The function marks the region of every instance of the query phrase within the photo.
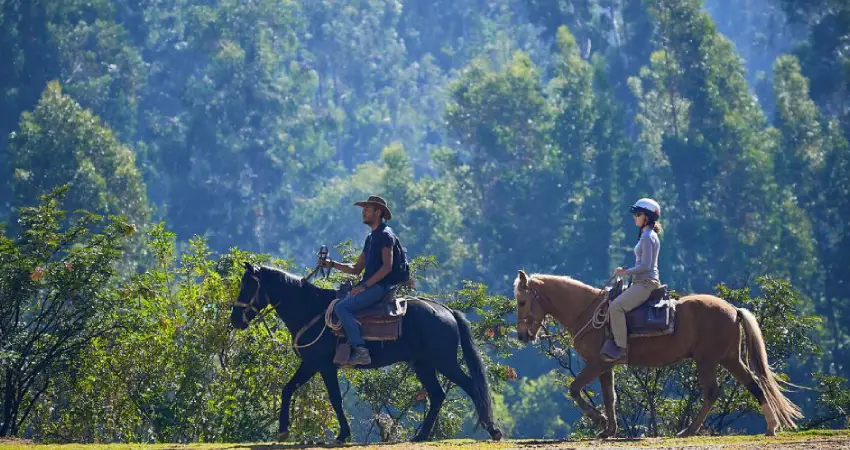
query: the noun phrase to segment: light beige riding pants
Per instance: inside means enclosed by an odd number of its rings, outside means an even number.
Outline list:
[[[649,294],[655,289],[659,288],[661,284],[658,280],[650,279],[639,280],[634,282],[622,293],[612,301],[609,310],[611,329],[615,344],[621,348],[627,348],[627,338],[626,313],[639,306],[648,299]]]

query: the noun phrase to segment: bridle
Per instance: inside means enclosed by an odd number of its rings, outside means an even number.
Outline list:
[[[534,287],[520,288],[520,289],[532,295],[529,314],[526,315],[520,322],[526,324],[526,328],[529,335],[531,329],[539,330],[545,317],[545,311],[540,315],[540,319],[533,319],[535,306],[542,310],[541,304],[542,302],[542,296]]]
[[[246,303],[237,301],[233,303],[233,306],[241,308],[242,318],[243,323],[247,324],[249,321],[247,314],[248,310],[253,311],[257,316],[262,317],[260,309],[256,305],[262,288],[260,280],[258,276],[252,273],[251,276],[256,282],[256,289],[250,300]],[[272,306],[273,310],[277,308],[279,302],[272,303],[268,293],[264,293],[267,303],[263,308],[265,310],[267,306]]]
[[[518,322],[526,324],[527,330],[536,329],[540,329],[545,318],[545,312],[541,315],[540,319],[533,319],[535,304],[537,304],[540,309],[543,297],[536,288],[530,286],[525,288],[518,288],[521,290],[531,294],[532,296],[529,314]],[[596,312],[593,316],[578,332],[574,333],[572,338],[573,344],[581,338],[591,325],[596,329],[600,328],[607,323],[608,315],[607,302],[604,302],[597,307]],[[605,295],[608,291],[606,287],[576,316],[576,322],[594,305],[601,299],[605,299]],[[615,277],[613,276],[608,279],[604,286],[607,286]],[[569,330],[574,330],[576,323],[566,327]]]
[[[251,277],[256,281],[257,285],[253,295],[247,303],[238,301],[233,303],[233,306],[241,308],[242,317],[243,323],[248,324],[247,311],[254,311],[265,327],[270,337],[277,342],[275,338],[264,319],[264,314],[270,310],[266,306],[272,306],[272,309],[276,309],[280,301],[272,303],[268,293],[264,293],[267,303],[261,310],[256,304],[259,298],[262,288],[260,280],[258,276],[252,273]],[[322,336],[327,325],[322,330],[322,331],[316,339],[307,345],[298,345],[297,343],[302,334],[308,329],[317,323],[322,316],[324,315],[320,314],[299,330],[296,334],[292,342],[291,346],[300,357],[299,349],[311,346],[317,342]],[[334,303],[327,309],[332,312],[332,307]],[[309,277],[303,279],[305,280],[309,278]]]

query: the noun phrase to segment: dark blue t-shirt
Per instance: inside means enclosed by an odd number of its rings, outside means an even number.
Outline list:
[[[362,280],[364,283],[372,277],[383,265],[382,254],[382,248],[392,248],[396,238],[391,228],[385,224],[382,224],[368,235],[363,248],[365,267],[365,271]],[[377,283],[386,286],[387,275]]]

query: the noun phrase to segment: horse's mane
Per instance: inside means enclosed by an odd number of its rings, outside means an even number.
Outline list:
[[[290,288],[296,288],[305,291],[305,293],[320,296],[333,292],[333,290],[325,289],[318,287],[298,276],[276,267],[261,265],[260,268],[261,276],[266,280],[276,281],[285,287]]]
[[[557,288],[586,290],[598,295],[602,290],[565,275],[543,274],[533,273],[528,276],[528,281],[529,285],[536,284],[549,288],[553,287]],[[514,294],[518,294],[520,276],[517,276],[514,281]]]

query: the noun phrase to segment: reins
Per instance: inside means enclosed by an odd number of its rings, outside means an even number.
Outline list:
[[[573,343],[577,342],[589,330],[588,326],[592,329],[597,330],[602,328],[608,323],[610,318],[609,311],[609,302],[605,301],[599,303],[590,319],[580,328],[578,332],[574,333],[572,339]],[[603,288],[599,294],[585,306],[583,310],[575,317],[577,321],[593,306],[601,299],[604,299],[608,290]],[[532,301],[541,304],[543,296],[534,287],[529,287],[524,289],[533,294]],[[543,317],[540,321],[535,320],[531,320],[527,317],[524,322],[535,324],[543,321]],[[608,284],[617,276],[613,275],[602,285],[607,288]],[[549,335],[544,337],[554,337],[563,335],[564,331],[562,331],[555,336]],[[567,330],[574,328],[573,326],[567,326]]]

